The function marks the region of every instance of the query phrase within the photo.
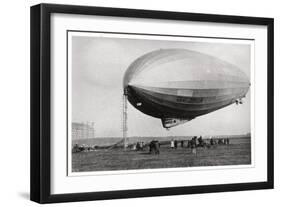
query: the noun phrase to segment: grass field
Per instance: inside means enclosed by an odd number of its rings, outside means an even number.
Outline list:
[[[193,154],[189,148],[182,148],[172,149],[167,145],[161,146],[159,155],[149,154],[147,147],[144,151],[133,151],[129,150],[125,151],[122,149],[114,149],[108,150],[104,149],[88,152],[72,153],[72,172],[102,171],[121,170],[138,169],[172,168],[179,167],[210,166],[239,165],[251,164],[251,142],[243,142],[241,143],[235,143],[228,145],[220,145],[212,146],[209,148],[197,148],[197,153]]]

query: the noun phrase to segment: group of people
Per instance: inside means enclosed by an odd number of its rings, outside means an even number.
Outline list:
[[[172,138],[171,142],[171,146],[170,144],[171,148],[177,149],[178,147],[178,140],[173,140]],[[181,147],[183,147],[183,141],[180,141]]]
[[[174,149],[177,149],[180,142],[180,146],[183,147],[185,146],[185,142],[187,142],[186,147],[191,149],[199,147],[209,147],[213,145],[229,145],[230,143],[230,142],[229,138],[218,138],[214,139],[214,138],[207,139],[203,139],[202,136],[196,137],[198,136],[193,136],[191,140],[185,140],[187,141],[181,140],[176,140],[172,139],[170,142],[170,147]]]
[[[186,141],[187,143],[186,147],[189,148],[200,147],[204,147],[206,143],[205,142],[201,136],[199,137],[195,136],[190,140],[186,140],[188,141],[182,140],[175,140],[173,138],[170,142],[170,147],[177,150],[179,143],[181,148],[182,147],[183,148],[185,144]]]
[[[203,140],[202,136],[196,137],[198,136],[193,136],[191,140],[188,140],[187,147],[188,148],[204,147],[208,145],[207,144],[205,140]]]
[[[145,143],[143,142],[138,142],[133,146],[134,150],[138,151],[142,151],[144,149],[145,145]]]
[[[152,140],[149,144],[149,150],[150,154],[160,154],[160,142],[157,140]]]
[[[96,147],[97,146],[92,145],[94,146],[89,146],[85,144],[80,145],[76,144],[72,147],[72,152],[74,153],[83,152],[87,152],[94,151]]]
[[[229,138],[219,138],[215,139],[211,138],[210,141],[210,145],[218,145],[216,144],[221,145],[229,145],[230,143],[230,142]]]
[[[184,148],[184,147],[192,149],[192,153],[196,154],[196,149],[199,147],[205,147],[209,148],[214,145],[227,145],[231,144],[229,138],[217,138],[203,139],[202,136],[197,137],[196,135],[189,140],[176,140],[172,139],[170,142],[170,148],[175,149],[179,147]],[[149,153],[152,154],[160,154],[160,142],[157,140],[152,140],[152,141],[146,144],[143,142],[137,142],[133,147],[134,150],[138,151],[142,151],[145,147],[149,147]]]

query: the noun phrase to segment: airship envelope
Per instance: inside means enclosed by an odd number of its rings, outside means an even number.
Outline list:
[[[124,92],[132,106],[143,113],[153,117],[161,119],[164,128],[169,128],[184,123],[197,117],[214,111],[222,108],[234,103],[242,103],[242,98],[244,98],[249,89],[250,83],[247,75],[237,67],[229,63],[209,55],[185,49],[160,49],[143,55],[130,64],[124,76],[123,83]]]

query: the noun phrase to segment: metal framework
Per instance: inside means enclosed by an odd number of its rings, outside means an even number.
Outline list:
[[[86,121],[88,122],[73,123],[72,126],[72,136],[76,139],[88,139],[93,138],[95,137],[95,133],[94,122]]]
[[[127,141],[127,133],[128,129],[127,122],[127,95],[126,91],[124,91],[123,98],[122,97],[123,102],[122,107],[123,112],[122,113],[122,128],[123,134],[124,146],[125,151],[126,149],[128,144]]]

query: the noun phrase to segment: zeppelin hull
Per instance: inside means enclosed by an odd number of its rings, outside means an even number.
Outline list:
[[[171,120],[178,119],[178,123],[184,123],[184,120],[190,120],[194,118],[214,111],[235,103],[245,97],[249,89],[250,84],[246,75],[241,70],[234,66],[225,62],[210,56],[188,50],[178,49],[169,49],[165,50],[154,51],[141,57],[131,64],[126,73],[124,79],[124,90],[127,95],[129,102],[138,110],[148,115],[161,119],[164,127],[166,123],[171,122]]]

